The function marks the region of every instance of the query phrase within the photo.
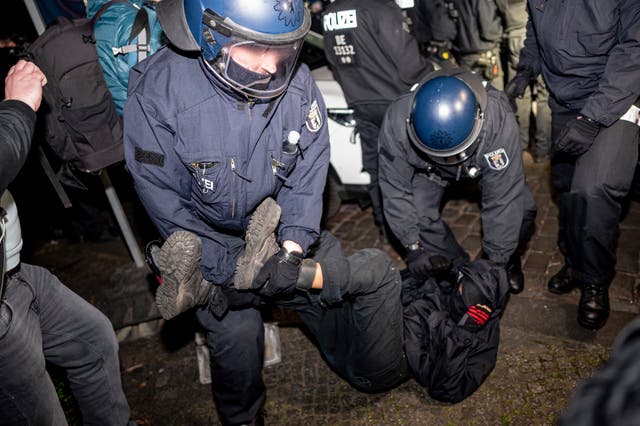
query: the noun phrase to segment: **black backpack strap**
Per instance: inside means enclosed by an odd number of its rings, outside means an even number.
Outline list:
[[[149,41],[150,35],[150,28],[148,14],[145,8],[142,6],[136,15],[129,39],[130,43],[138,35],[137,49],[138,55],[137,62],[139,62],[146,58],[150,49]]]
[[[134,19],[129,38],[129,42],[132,42],[138,36],[138,43],[122,46],[112,46],[112,51],[114,56],[120,54],[137,53],[137,62],[139,62],[147,57],[150,50],[149,40],[150,34],[150,30],[148,14],[144,7],[140,7]],[[137,7],[127,0],[111,0],[110,2],[102,6],[100,9],[92,19],[92,27],[106,9],[115,3],[128,3],[133,7]]]

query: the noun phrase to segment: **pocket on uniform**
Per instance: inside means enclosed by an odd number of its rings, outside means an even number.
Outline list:
[[[193,161],[188,164],[188,166],[192,176],[192,191],[201,199],[206,202],[214,202],[218,196],[222,186],[220,182],[221,178],[222,162],[218,160],[214,160],[208,161],[202,160],[200,161]]]

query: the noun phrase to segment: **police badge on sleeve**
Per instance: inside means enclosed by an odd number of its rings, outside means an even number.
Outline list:
[[[506,153],[504,148],[500,148],[489,153],[485,153],[484,156],[490,168],[498,171],[503,169],[507,167],[509,163],[509,159]]]
[[[317,100],[314,100],[310,108],[307,118],[306,123],[305,121],[306,126],[310,132],[315,132],[319,131],[323,124],[323,120]]]

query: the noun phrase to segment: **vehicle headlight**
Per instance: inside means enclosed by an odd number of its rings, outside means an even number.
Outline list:
[[[345,108],[328,108],[327,112],[330,119],[345,127],[355,127],[356,122],[353,109]]]

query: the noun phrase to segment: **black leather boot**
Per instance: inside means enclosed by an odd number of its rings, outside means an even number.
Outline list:
[[[553,293],[558,294],[565,294],[571,292],[572,290],[580,285],[576,280],[572,279],[571,268],[566,264],[548,281],[548,290]]]
[[[609,316],[610,309],[608,291],[608,286],[596,283],[583,283],[581,296],[578,309],[578,323],[585,328],[595,330],[601,328],[606,322]]]
[[[524,287],[524,276],[522,271],[520,254],[516,252],[511,257],[509,261],[505,267],[507,274],[511,293],[517,294],[523,291]]]

